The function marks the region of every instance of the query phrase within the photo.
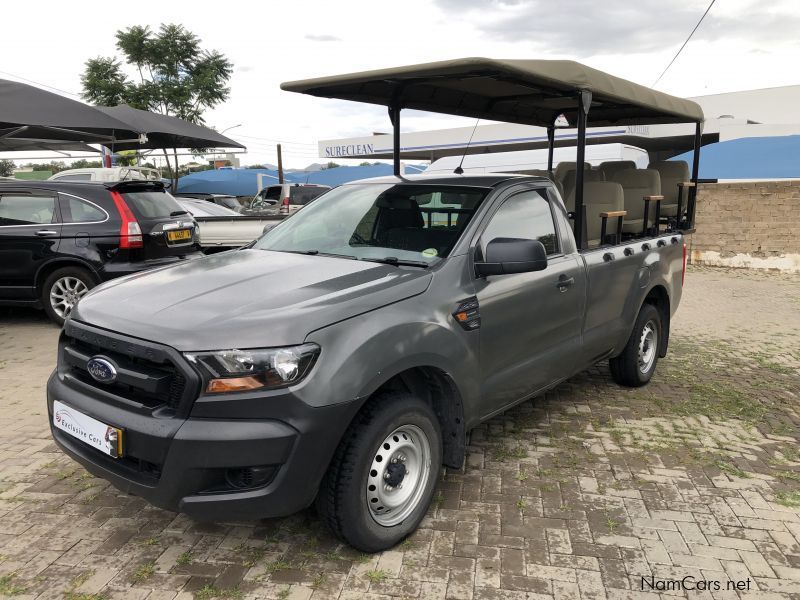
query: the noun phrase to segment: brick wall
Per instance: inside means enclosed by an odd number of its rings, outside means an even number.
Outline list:
[[[693,264],[800,271],[800,180],[778,180],[772,181],[710,184],[699,184],[696,213],[696,232],[690,241],[690,259]]]

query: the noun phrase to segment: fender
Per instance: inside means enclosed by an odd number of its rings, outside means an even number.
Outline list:
[[[87,260],[74,256],[68,257],[58,257],[50,260],[39,266],[35,274],[34,280],[37,291],[40,291],[40,287],[43,283],[42,273],[46,270],[51,270],[54,265],[58,268],[69,266],[78,266],[87,269],[95,279],[95,283],[100,283],[101,279],[96,269]]]

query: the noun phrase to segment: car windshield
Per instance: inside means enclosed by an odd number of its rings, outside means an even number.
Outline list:
[[[266,250],[315,254],[331,254],[366,260],[377,260],[392,263],[410,262],[426,266],[447,256],[489,190],[485,188],[416,184],[346,184],[328,192],[267,233],[254,246]]]

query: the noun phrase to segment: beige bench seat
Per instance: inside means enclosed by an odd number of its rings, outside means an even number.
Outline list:
[[[602,213],[617,213],[624,212],[624,195],[622,187],[618,183],[603,181],[591,181],[584,184],[584,202],[586,218],[586,227],[587,239],[589,246],[596,246],[601,243]],[[568,211],[575,212],[575,196],[573,190],[567,198],[566,205]],[[609,217],[607,228],[607,233],[615,233],[617,225],[615,217]]]
[[[650,163],[649,168],[659,172],[661,183],[661,193],[664,197],[661,208],[661,216],[673,217],[677,216],[677,212],[679,188],[679,184],[684,184],[690,181],[690,173],[687,161],[659,161]],[[685,211],[687,204],[687,191],[684,189],[683,202],[683,207]]]
[[[627,169],[616,172],[611,180],[621,185],[624,195],[624,210],[628,213],[622,230],[627,233],[642,233],[644,226],[644,217],[645,197],[654,199],[661,196],[661,185],[659,171],[652,169]],[[655,223],[655,202],[651,202],[648,215],[648,228]]]

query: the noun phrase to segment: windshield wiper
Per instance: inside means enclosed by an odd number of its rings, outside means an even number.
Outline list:
[[[178,211],[173,211],[170,213],[170,217],[172,217],[184,214],[188,214],[190,213],[186,210],[176,210]]]
[[[310,250],[279,250],[277,251],[292,253],[307,255],[331,257],[351,259],[356,261],[357,257],[352,255],[340,254],[335,253],[321,252],[315,249]]]
[[[366,258],[360,259],[365,261],[386,264],[394,266],[412,266],[424,268],[428,268],[429,264],[423,261],[406,260],[391,256],[387,257],[379,258]]]

